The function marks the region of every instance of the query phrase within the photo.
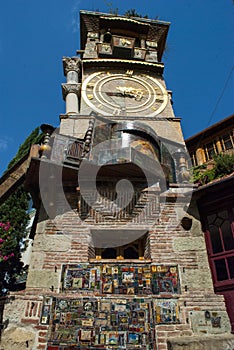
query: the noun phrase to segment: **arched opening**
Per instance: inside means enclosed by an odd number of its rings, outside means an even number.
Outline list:
[[[141,42],[139,38],[136,38],[135,41],[135,46],[136,48],[140,48],[141,46]]]
[[[135,230],[135,234],[140,238],[133,240],[133,241],[123,245],[104,248],[95,248],[95,256],[96,260],[100,260],[104,259],[111,260],[141,260],[150,258],[148,248],[149,244],[147,243],[149,238],[147,233],[145,233],[139,237],[140,233]],[[113,240],[114,239],[116,232],[109,231],[109,237],[113,236]],[[95,240],[99,241],[98,236],[95,232],[94,237],[96,236]],[[90,259],[95,258],[90,255]],[[107,244],[108,239],[107,237],[106,242]],[[121,235],[119,232],[119,236]],[[102,234],[103,236],[103,231]],[[110,243],[111,245],[111,240]]]
[[[117,257],[117,253],[116,249],[112,248],[107,248],[103,250],[101,255],[102,259],[116,259]]]
[[[124,250],[124,259],[139,259],[139,254],[137,249],[133,246],[130,246],[125,249]]]
[[[103,38],[103,42],[106,43],[111,43],[112,37],[112,35],[109,30],[104,34]]]

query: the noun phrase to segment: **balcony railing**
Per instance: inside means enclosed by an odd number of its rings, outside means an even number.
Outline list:
[[[88,155],[85,151],[85,142],[80,139],[69,137],[64,135],[56,134],[53,138],[51,152],[46,155],[48,156],[41,158],[46,158],[58,164],[64,164],[78,168],[83,158],[89,158],[90,164],[99,167],[114,165],[118,166],[119,170],[121,168],[124,172],[128,171],[128,166],[136,166],[134,171],[137,176],[142,172],[146,174],[155,176],[159,179],[165,176],[163,173],[164,169],[157,158],[144,153],[144,151],[140,151],[129,145],[125,147],[121,147],[121,144],[119,140],[112,140],[111,145],[106,145],[105,149],[101,149],[98,147],[94,147]],[[122,165],[124,165],[123,170]]]
[[[85,141],[74,138],[69,137],[62,135],[57,134],[54,138],[50,159],[58,163],[63,163],[73,165],[78,167],[82,159],[84,148],[84,142]]]
[[[140,170],[148,172],[152,174],[156,174],[160,175],[161,167],[159,161],[141,152],[130,146],[125,147],[101,150],[91,152],[91,158],[93,163],[99,166],[117,165],[126,164],[133,164],[139,167]]]

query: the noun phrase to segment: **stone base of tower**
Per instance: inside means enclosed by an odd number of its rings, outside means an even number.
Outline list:
[[[188,337],[172,338],[167,342],[168,348],[166,349],[171,350],[221,350],[225,349],[228,350],[232,350],[234,347],[234,335],[221,335],[223,336],[201,337]]]
[[[192,203],[188,214],[183,212],[186,199],[181,195],[169,192],[159,195],[156,207],[154,200],[148,207],[148,221],[153,223],[140,244],[144,244],[144,250],[141,246],[139,259],[120,258],[116,259],[103,259],[100,252],[90,245],[91,240],[101,232],[121,235],[121,229],[116,230],[116,225],[109,225],[104,231],[103,220],[99,215],[99,223],[95,223],[95,228],[77,226],[75,210],[62,214],[62,226],[55,226],[52,221],[39,216],[28,277],[26,290],[15,294],[15,300],[5,305],[4,320],[9,319],[9,323],[2,335],[2,345],[3,350],[38,349],[48,350],[105,349],[177,350],[181,349],[192,350],[198,349],[209,350],[232,350],[234,340],[230,333],[231,329],[223,297],[214,293],[203,234]],[[185,215],[192,227],[183,226],[176,220],[178,213]],[[76,195],[69,194],[71,208],[73,208],[72,202],[77,200]],[[135,235],[139,230],[139,225],[135,225]],[[91,220],[96,220],[97,216],[94,212]],[[144,193],[145,203],[150,199]],[[128,235],[133,231],[128,229]]]
[[[153,342],[145,346],[138,347],[133,345],[124,347],[109,346],[103,347],[99,345],[87,345],[80,346],[59,340],[51,334],[51,325],[43,325],[41,322],[41,311],[44,304],[38,300],[40,298],[34,298],[30,301],[25,299],[31,297],[26,295],[23,299],[16,296],[16,300],[5,307],[5,315],[10,317],[10,322],[8,327],[3,332],[0,347],[1,350],[25,350],[30,349],[35,350],[40,349],[44,350],[48,349],[52,350],[59,349],[67,350],[84,349],[138,349],[163,350],[233,350],[234,346],[234,335],[228,334],[230,329],[228,319],[225,311],[217,310],[223,307],[221,300],[216,301],[217,306],[214,312],[210,311],[222,318],[222,326],[218,330],[212,329],[211,324],[207,321],[202,317],[203,311],[194,312],[198,322],[196,326],[202,328],[196,330],[191,323],[191,318],[188,323],[183,321],[179,324],[162,324],[154,326],[150,331],[153,338]],[[115,332],[109,332],[101,331],[99,335],[105,336],[108,332],[115,335]],[[90,327],[86,326],[86,331],[83,333],[88,336],[87,332]],[[117,302],[122,301],[120,296]],[[90,301],[86,296],[86,302]],[[145,334],[149,335],[149,329]],[[70,300],[75,300],[72,296]],[[81,299],[76,297],[76,301]],[[64,325],[64,330],[68,327]],[[93,302],[93,298],[89,299]],[[203,326],[201,323],[203,318]],[[13,320],[12,316],[15,316]]]
[[[44,349],[56,350],[95,349],[138,349],[161,350],[233,350],[234,342],[234,335],[229,334],[230,330],[229,321],[221,299],[216,299],[216,307],[205,307],[211,314],[221,318],[222,322],[219,329],[212,328],[211,322],[205,320],[204,315],[205,310],[201,311],[192,311],[193,315],[197,323],[191,323],[192,319],[186,320],[181,319],[181,323],[152,325],[148,324],[149,328],[143,332],[139,329],[129,332],[133,344],[127,344],[117,347],[111,344],[104,346],[99,344],[95,345],[95,339],[92,345],[84,342],[78,345],[73,342],[68,338],[65,340],[67,329],[70,327],[66,324],[62,325],[62,322],[66,323],[67,319],[62,321],[61,317],[65,317],[60,313],[60,329],[57,334],[52,328],[52,320],[48,325],[43,324],[42,316],[43,303],[42,298],[32,298],[28,295],[22,296],[16,295],[16,300],[5,306],[5,317],[9,316],[10,320],[8,327],[3,331],[0,349],[5,350]],[[64,296],[60,295],[57,300],[77,303],[84,299],[86,304],[94,303],[95,300],[101,301],[99,297],[95,298],[86,296],[75,297],[71,295]],[[126,304],[126,298],[118,297],[119,298],[106,297],[101,299],[106,308],[110,300],[120,307]],[[91,329],[90,319],[83,317],[83,326],[81,327],[83,331],[83,336],[88,337]],[[116,331],[107,331],[103,330],[97,335],[104,338],[116,335]],[[138,346],[135,340],[135,336],[140,334],[145,336],[145,344]],[[139,301],[144,302],[144,309],[150,298],[141,297]],[[118,334],[122,334],[124,339],[125,332],[118,331]],[[129,297],[127,297],[127,305],[132,305],[129,302]],[[136,305],[135,296],[132,302]],[[103,318],[101,322],[106,322]],[[107,318],[112,317],[109,314]]]

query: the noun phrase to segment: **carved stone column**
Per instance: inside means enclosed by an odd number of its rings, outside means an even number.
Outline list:
[[[66,114],[73,113],[79,113],[79,102],[78,102],[80,97],[81,83],[65,83],[67,84],[62,84],[62,87],[63,97],[66,102]]]
[[[67,83],[62,85],[63,97],[66,102],[66,114],[73,113],[78,113],[79,111],[79,106],[80,90],[81,86],[80,82],[81,78],[80,76],[81,70],[81,62],[80,58],[76,57],[64,57],[63,60],[64,75],[65,75],[67,79]]]
[[[77,84],[80,80],[81,66],[81,59],[78,57],[63,57],[63,64],[64,74],[67,78],[67,82],[77,82]]]

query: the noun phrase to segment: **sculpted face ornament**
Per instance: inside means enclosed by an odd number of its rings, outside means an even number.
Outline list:
[[[169,100],[168,98],[168,94],[162,83],[157,79],[148,74],[138,73],[134,74],[133,70],[122,71],[124,72],[118,71],[102,71],[89,75],[82,84],[82,99],[90,108],[99,114],[104,116],[119,115],[133,116],[137,117],[141,115],[149,117],[153,117],[161,113],[165,108]]]

